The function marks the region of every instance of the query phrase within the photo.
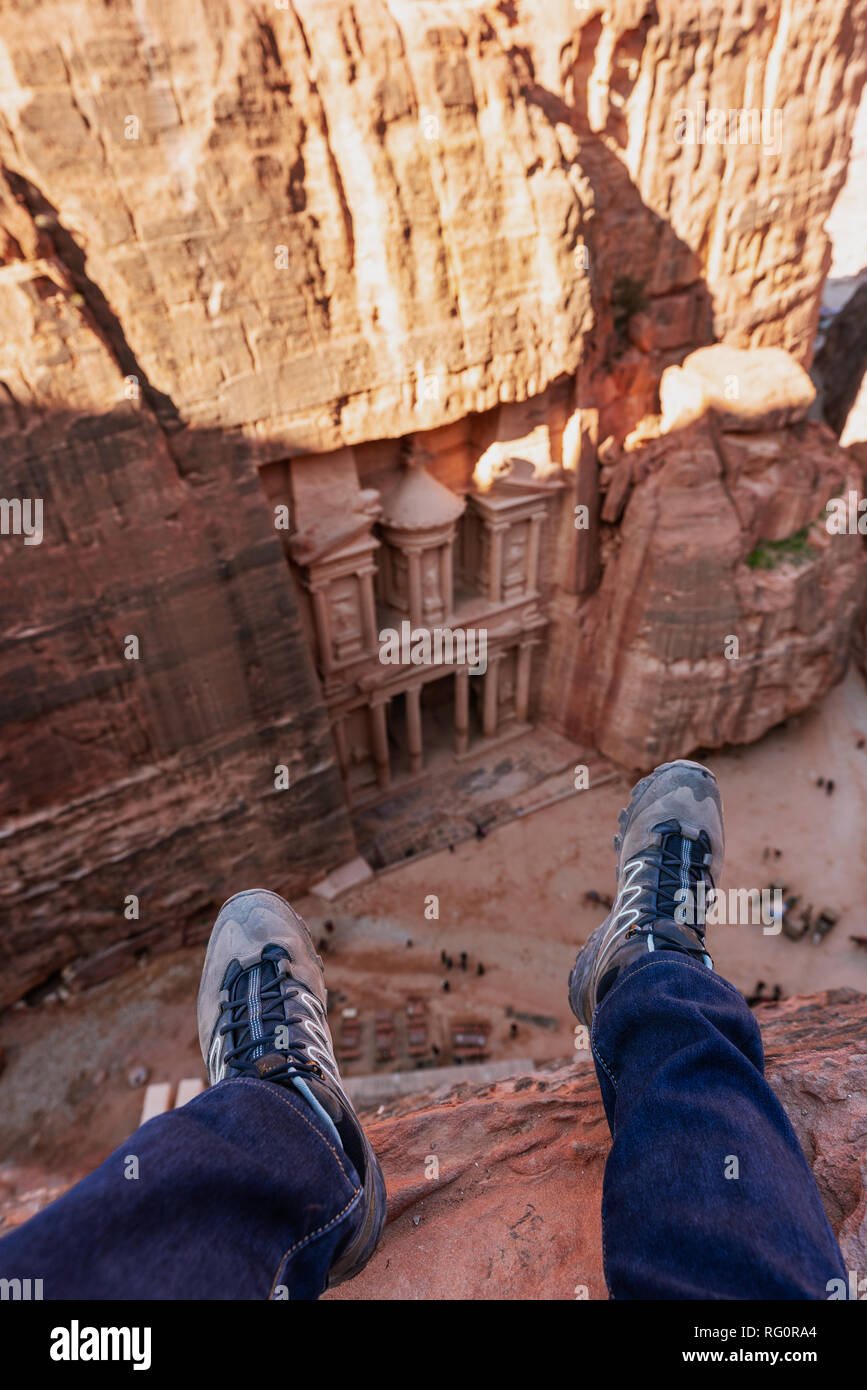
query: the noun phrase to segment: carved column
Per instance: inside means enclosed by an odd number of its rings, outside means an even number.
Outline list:
[[[372,652],[378,651],[379,645],[375,603],[374,582],[375,569],[371,568],[360,575],[362,620],[364,634],[365,646]]]
[[[460,669],[455,674],[455,754],[460,755],[466,754],[468,748],[469,728],[469,672],[465,669]]]
[[[379,701],[369,706],[372,741],[377,774],[377,781],[379,786],[385,788],[390,786],[391,780],[387,725],[386,701]]]
[[[453,616],[453,606],[454,602],[453,583],[452,544],[445,544],[440,549],[441,590],[444,609],[444,615],[443,620],[444,624],[448,624]]]
[[[324,674],[328,674],[334,666],[328,608],[323,591],[319,587],[311,586],[311,593],[313,610],[318,642],[321,668]]]
[[[408,583],[410,622],[416,627],[422,625],[423,615],[423,591],[421,567],[421,554],[419,550],[410,549],[406,552],[408,569]]]
[[[530,517],[530,531],[527,552],[527,567],[526,574],[527,592],[532,595],[538,588],[538,569],[541,529],[543,517],[538,514]]]
[[[488,657],[488,665],[485,677],[485,685],[483,701],[483,732],[486,737],[492,737],[496,734],[498,721],[498,682],[499,654]]]
[[[420,686],[410,686],[405,690],[406,704],[408,743],[410,758],[410,772],[413,776],[422,770],[423,762],[423,751],[421,709],[420,701],[421,691]]]
[[[534,643],[525,642],[520,644],[517,663],[515,703],[516,717],[519,723],[527,722],[529,702],[532,649]]]
[[[492,528],[490,536],[489,583],[489,600],[493,603],[499,603],[501,595],[502,571],[503,534],[499,528]]]

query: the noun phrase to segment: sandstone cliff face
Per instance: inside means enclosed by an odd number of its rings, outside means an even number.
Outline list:
[[[298,888],[354,849],[324,710],[276,537],[245,449],[220,442],[221,470],[200,487],[141,397],[124,400],[124,374],[94,317],[78,304],[68,279],[52,258],[11,263],[0,277],[3,496],[42,499],[44,536],[37,546],[11,534],[0,545],[3,597],[0,713],[4,747],[0,950],[4,961],[0,1003],[5,1005],[73,960],[112,950],[114,943],[133,936],[136,950],[198,940],[213,901],[261,876]],[[290,767],[291,786],[275,792],[276,764]],[[198,438],[196,460],[207,457],[208,439]],[[27,219],[14,248],[27,247]]]
[[[516,396],[528,396],[578,365],[589,308],[589,282],[571,266],[582,214],[558,123],[528,97],[522,64],[499,39],[486,13],[461,5],[349,4],[328,0],[278,6],[237,1],[213,9],[149,3],[101,13],[60,3],[12,19],[5,42],[12,90],[3,156],[36,185],[86,252],[88,276],[105,292],[147,376],[190,424],[245,432],[264,441],[270,457],[399,435],[419,426],[417,376],[438,375],[438,397],[424,422],[433,426]]]
[[[805,421],[779,429],[727,432],[712,412],[610,463],[601,515],[607,559],[599,588],[582,606],[578,625],[560,628],[572,640],[554,653],[566,665],[562,678],[571,693],[570,718],[574,731],[591,731],[600,750],[628,768],[643,769],[694,750],[751,741],[783,719],[806,708],[844,674],[851,634],[866,591],[863,540],[857,535],[829,535],[822,518],[827,501],[861,485],[857,470],[825,425]]]
[[[480,1088],[459,1088],[445,1097],[415,1098],[390,1107],[383,1116],[363,1116],[384,1171],[388,1190],[389,1216],[383,1241],[373,1261],[357,1279],[328,1298],[606,1299],[602,1266],[600,1210],[604,1165],[610,1142],[595,1076],[588,1061]],[[863,1271],[867,1257],[867,1165],[865,1159],[867,1059],[858,1042],[865,1027],[865,995],[839,990],[759,1008],[769,1079],[785,1107],[814,1172],[828,1216],[849,1268]],[[426,1159],[439,1156],[439,1178],[426,1179]]]
[[[808,356],[829,252],[822,224],[845,177],[851,127],[864,74],[864,1],[767,0],[649,4],[524,0],[502,5],[287,0],[285,5],[176,6],[157,0],[106,9],[50,0],[4,16],[2,158],[48,204],[84,260],[83,272],[104,294],[145,374],[187,423],[238,430],[294,453],[396,435],[539,392],[552,380],[579,367],[596,308],[604,319],[617,275],[628,273],[657,305],[660,347],[703,340],[689,292],[702,282],[715,311],[715,334],[741,343],[777,343]],[[710,108],[778,111],[758,144],[691,142],[677,126],[678,111],[698,112],[701,100]],[[439,378],[439,394],[420,421],[416,393],[418,368]],[[575,252],[588,244],[589,266]]]
[[[135,933],[145,945],[202,930],[212,900],[255,876],[291,893],[355,852],[323,706],[256,468],[295,456],[431,430],[569,383],[583,420],[565,462],[578,468],[575,501],[599,499],[595,445],[623,438],[654,405],[661,370],[719,335],[741,345],[781,344],[807,360],[828,253],[823,221],[845,176],[849,136],[864,72],[865,0],[750,0],[573,5],[570,0],[482,3],[318,0],[178,6],[155,0],[109,7],[49,0],[5,9],[0,49],[0,292],[5,330],[0,385],[3,496],[44,498],[46,534],[41,547],[2,537],[5,594],[0,664],[4,695],[3,982],[13,996],[70,962]],[[660,746],[713,734],[753,737],[790,705],[775,694],[780,661],[760,658],[768,679],[739,687],[737,719],[697,712],[696,686],[652,675],[641,699],[664,692],[683,710],[663,732],[627,727],[636,704],[607,654],[586,699],[565,686],[558,722],[586,726],[599,691],[626,703],[600,717],[601,738],[631,761]],[[577,559],[569,520],[551,565],[566,590],[551,659],[567,677],[595,614],[570,600],[599,586],[602,535]],[[781,111],[781,141],[757,146],[677,142],[675,116],[708,105]],[[796,583],[741,604],[779,634],[826,622]],[[634,492],[623,525],[640,529],[656,516],[652,484]],[[837,666],[809,648],[803,694],[825,689]],[[824,595],[848,613],[848,579],[824,577]],[[602,609],[631,582],[607,565]],[[291,791],[275,794],[274,766],[291,768]],[[140,637],[140,661],[123,658],[125,636]],[[123,917],[130,895],[140,898],[140,917]],[[728,560],[715,563],[717,603]],[[647,666],[647,643],[626,660]]]

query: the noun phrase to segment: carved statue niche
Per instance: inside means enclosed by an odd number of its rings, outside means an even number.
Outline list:
[[[500,660],[498,675],[498,691],[499,720],[501,725],[505,723],[515,715],[516,676],[516,662],[514,649],[504,653]]]
[[[442,581],[443,557],[444,546],[423,550],[421,557],[422,579],[422,619],[424,624],[430,627],[444,624],[445,618],[445,606]],[[451,556],[446,558],[451,564]]]
[[[509,602],[528,592],[528,548],[530,524],[526,521],[519,521],[511,525],[505,535],[503,549],[502,574],[502,601]]]
[[[349,574],[334,580],[327,590],[329,609],[329,624],[334,657],[338,664],[363,656],[365,648],[360,586],[357,575]]]

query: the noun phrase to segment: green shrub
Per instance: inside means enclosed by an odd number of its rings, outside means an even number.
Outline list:
[[[792,535],[779,541],[761,541],[746,559],[747,565],[755,569],[769,570],[788,560],[798,564],[807,563],[814,553],[808,538],[809,526],[804,526]]]

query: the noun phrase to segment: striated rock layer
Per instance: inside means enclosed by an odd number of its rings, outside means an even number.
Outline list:
[[[0,445],[3,499],[42,499],[46,532],[40,546],[2,535],[3,612],[0,636],[2,1004],[70,963],[134,937],[150,948],[200,932],[215,898],[256,878],[293,893],[355,852],[317,673],[256,470],[293,458],[431,432],[521,402],[574,399],[574,429],[551,424],[575,483],[547,569],[557,593],[551,640],[552,723],[588,730],[629,763],[705,739],[754,736],[839,674],[830,646],[843,635],[855,582],[848,563],[747,593],[733,558],[760,523],[736,536],[717,451],[705,442],[704,505],[725,518],[704,569],[678,559],[673,587],[660,580],[673,544],[695,537],[680,464],[649,465],[618,522],[600,524],[599,446],[619,446],[656,404],[661,372],[715,337],[739,346],[779,345],[807,363],[829,254],[823,223],[845,178],[851,130],[864,77],[865,0],[669,0],[602,3],[295,0],[179,7],[162,0],[103,6],[44,0],[5,7],[0,45]],[[726,714],[691,679],[706,647],[682,633],[704,604],[715,633],[736,576],[739,613],[764,634]],[[712,144],[699,136],[700,105],[769,112],[759,141]],[[783,509],[805,516],[838,466],[821,449]],[[586,545],[572,531],[572,504],[588,502],[595,527]],[[673,628],[660,605],[699,579]],[[644,604],[622,611],[634,581],[640,569]],[[675,500],[671,515],[658,512],[661,487]],[[610,613],[624,652],[603,634]],[[593,631],[587,681],[580,654]]]
[[[122,938],[135,937],[136,948],[173,947],[199,939],[213,902],[261,877],[295,892],[316,872],[353,853],[353,840],[322,702],[276,536],[243,445],[221,443],[221,467],[203,487],[191,483],[146,404],[123,400],[121,372],[92,321],[75,310],[61,275],[48,263],[37,277],[0,281],[0,314],[7,329],[0,353],[0,414],[6,495],[44,498],[44,538],[38,546],[11,535],[1,546],[4,627],[0,708],[4,747],[0,953],[4,960],[0,1004],[9,1002],[74,960],[107,951]],[[68,404],[36,406],[31,396],[40,383]],[[24,365],[35,343],[43,362],[31,380]],[[275,790],[276,765],[288,768],[288,789]],[[105,399],[119,402],[105,414]]]

